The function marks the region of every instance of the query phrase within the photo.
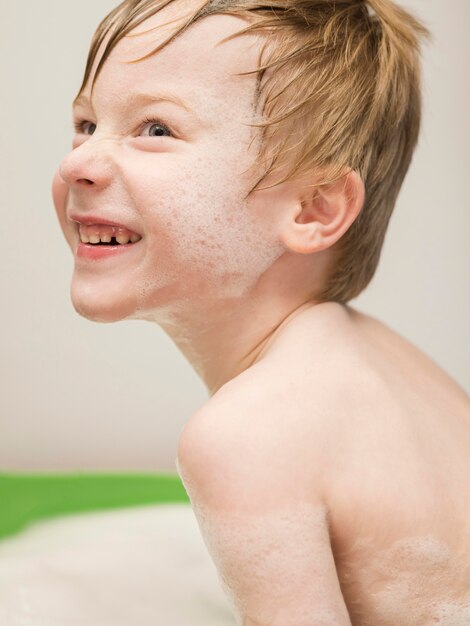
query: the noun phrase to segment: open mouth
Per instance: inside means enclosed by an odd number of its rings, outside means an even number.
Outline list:
[[[87,225],[79,224],[79,235],[81,243],[93,246],[116,246],[132,244],[136,243],[142,239],[140,235],[123,227],[101,224]]]
[[[82,244],[83,243],[94,246],[112,246],[127,245],[135,243],[140,240],[141,239],[139,239],[134,242],[130,241],[130,240],[126,242],[120,242],[114,237],[113,236],[109,242],[105,241],[101,241],[101,240],[97,242],[88,241],[88,242],[82,240]]]

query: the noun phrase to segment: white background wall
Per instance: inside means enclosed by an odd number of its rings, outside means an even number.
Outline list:
[[[127,321],[114,324],[95,324],[77,316],[68,297],[73,260],[56,221],[50,190],[53,172],[71,145],[71,102],[81,82],[91,35],[102,17],[117,4],[117,0],[51,0],[19,2],[0,0],[2,35],[0,39],[1,113],[0,167],[2,234],[0,273],[2,284],[0,431],[0,470],[173,470],[178,436],[188,416],[208,398],[204,387],[176,347],[158,327],[142,321]],[[470,170],[469,143],[469,45],[470,2],[466,0],[402,0],[401,5],[415,11],[434,34],[434,42],[424,48],[424,119],[420,142],[391,221],[378,270],[369,288],[350,304],[382,320],[426,352],[469,392],[470,388],[469,345],[470,264],[468,179]]]

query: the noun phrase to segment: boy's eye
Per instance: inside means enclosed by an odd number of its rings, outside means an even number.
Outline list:
[[[96,126],[94,123],[88,122],[85,120],[79,120],[73,123],[73,125],[76,132],[80,134],[89,134],[93,134],[96,128]],[[90,124],[93,128],[91,132],[87,133],[86,130],[87,124]]]
[[[139,132],[142,133],[144,129],[148,129],[144,136],[155,137],[173,136],[172,131],[164,124],[157,119],[144,119],[144,125]],[[80,134],[91,135],[96,131],[96,124],[85,120],[76,120],[73,125],[76,133]]]
[[[145,134],[145,136],[158,137],[166,136],[161,133],[168,133],[167,137],[168,136],[172,136],[171,130],[164,124],[158,120],[154,119],[145,119],[145,125],[142,130],[148,126],[148,131],[149,135]]]

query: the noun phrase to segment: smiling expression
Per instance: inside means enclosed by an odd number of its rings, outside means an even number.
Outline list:
[[[53,180],[54,203],[64,235],[76,258],[71,293],[74,308],[81,314],[97,321],[113,321],[126,318],[157,318],[189,303],[243,297],[284,250],[276,237],[275,224],[262,195],[246,197],[260,171],[251,169],[256,155],[256,142],[250,143],[256,130],[247,125],[254,120],[255,75],[238,77],[233,74],[255,69],[260,43],[250,34],[216,45],[220,40],[247,25],[240,17],[225,15],[208,16],[153,56],[136,63],[126,63],[151,51],[168,33],[160,25],[173,15],[171,4],[136,28],[139,33],[157,25],[158,29],[137,37],[124,37],[111,52],[96,81],[91,102],[88,84],[74,108],[75,133],[72,150],[62,161]],[[141,236],[139,242],[127,245],[124,251],[98,259],[77,255],[79,240],[78,220],[92,224],[93,220],[123,226]]]

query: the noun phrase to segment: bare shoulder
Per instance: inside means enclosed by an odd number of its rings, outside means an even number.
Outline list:
[[[319,481],[313,472],[314,441],[306,442],[313,436],[294,401],[281,392],[276,383],[263,372],[257,371],[227,385],[191,416],[181,434],[178,445],[178,468],[181,476],[186,469],[186,477],[207,487],[207,498],[218,498],[217,505],[233,509],[235,499],[244,494],[245,499],[251,496],[256,501],[256,494],[263,494],[263,507],[267,505],[269,499],[281,501],[288,496],[311,502],[320,502],[322,498]],[[213,482],[222,476],[225,487],[221,492],[214,488]],[[212,472],[212,480],[206,480],[208,472]]]
[[[467,503],[470,498],[470,458],[467,451],[470,438],[470,402],[465,392],[435,363],[405,339],[379,321],[353,310],[328,304],[298,318],[278,335],[260,361],[221,389],[190,420],[180,439],[181,474],[205,527],[214,559],[237,597],[243,598],[245,614],[261,618],[258,623],[277,624],[270,612],[282,593],[275,585],[281,562],[272,560],[269,572],[253,567],[252,563],[262,563],[274,545],[286,545],[282,563],[293,562],[303,553],[315,556],[304,564],[303,576],[291,578],[301,592],[294,605],[323,607],[326,621],[349,624],[343,598],[356,624],[366,615],[375,623],[384,623],[387,597],[380,604],[378,594],[386,582],[394,585],[392,562],[388,579],[372,558],[396,547],[399,559],[400,541],[417,540],[417,549],[398,567],[399,579],[405,569],[410,588],[395,605],[410,608],[415,596],[432,597],[442,586],[438,579],[432,588],[420,571],[432,572],[434,564],[420,556],[420,537],[447,547],[450,556],[445,565],[449,589],[458,596],[468,589],[468,557],[470,534]],[[308,519],[307,510],[316,516],[316,532],[311,534],[302,526],[302,520]],[[298,581],[307,580],[321,592],[314,598]],[[284,522],[290,523],[292,543],[282,541]],[[403,608],[399,608],[392,623],[401,623]],[[245,545],[255,546],[255,556],[243,552]],[[323,589],[319,582],[321,570],[328,572]],[[267,525],[278,519],[280,524],[266,533]],[[266,588],[258,588],[255,581],[267,581]],[[230,577],[234,572],[244,572],[237,580]],[[315,541],[315,551],[304,539]]]
[[[470,435],[470,401],[464,391],[427,356],[384,324],[349,307],[326,303],[297,318],[278,335],[260,361],[221,389],[191,418],[180,439],[180,453],[202,458],[201,445],[216,464],[232,460],[240,481],[255,475],[272,493],[273,485],[281,492],[308,493],[327,502],[337,520],[347,519],[351,514],[352,493],[367,512],[384,484],[392,485],[412,516],[419,492],[424,511],[431,507],[437,486],[456,501],[461,493],[470,493],[470,485],[457,477],[469,474],[468,442]],[[383,512],[388,505],[382,496]],[[236,465],[243,457],[243,469]],[[388,501],[393,510],[393,497]]]
[[[349,327],[348,315],[343,308],[328,302],[309,315],[298,319],[278,335],[260,361],[224,386],[190,418],[180,437],[179,446],[179,457],[204,459],[206,467],[209,455],[215,463],[228,463],[230,457],[243,458],[244,478],[256,474],[258,482],[264,476],[271,486],[288,491],[303,489],[321,496],[323,482],[333,459],[330,450],[341,448],[346,428],[357,415],[364,415],[365,405],[374,403],[381,392],[381,379],[367,363],[357,345],[357,341]],[[206,451],[201,455],[201,445]]]
[[[367,458],[380,445],[391,451],[392,443],[419,437],[417,429],[422,429],[422,438],[434,435],[442,446],[442,429],[453,435],[456,442],[465,440],[470,428],[470,400],[465,392],[434,362],[410,342],[381,322],[350,307],[330,302],[315,307],[297,318],[277,335],[260,361],[224,386],[190,420],[184,434],[205,434],[214,445],[217,440],[219,447],[225,442],[233,451],[238,448],[286,462],[295,459],[312,475],[316,483],[335,470],[334,464],[339,463],[344,468],[349,455],[356,455],[355,463]],[[341,459],[330,451],[339,449],[342,453]]]
[[[334,303],[326,303],[317,306],[310,312],[297,318],[275,337],[262,359],[220,388],[190,419],[184,432],[200,432],[206,428],[218,436],[224,433],[232,440],[238,431],[241,436],[250,435],[254,440],[257,431],[260,435],[265,429],[269,430],[269,438],[264,440],[258,438],[258,443],[268,444],[275,441],[277,435],[285,441],[286,430],[293,434],[300,428],[305,436],[304,428],[326,413],[340,415],[340,405],[350,406],[351,396],[361,384],[372,392],[379,378],[367,364],[361,351],[362,347],[352,332],[348,314],[344,308]],[[362,400],[364,396],[361,390],[357,399]]]
[[[321,462],[312,463],[312,457],[317,457],[321,448],[318,438],[305,416],[308,400],[296,386],[295,372],[286,378],[267,358],[219,390],[190,420],[180,436],[177,465],[178,471],[188,493],[208,550],[217,568],[222,585],[242,623],[254,626],[281,626],[305,623],[351,625],[341,591],[330,541],[327,510],[321,489]]]

